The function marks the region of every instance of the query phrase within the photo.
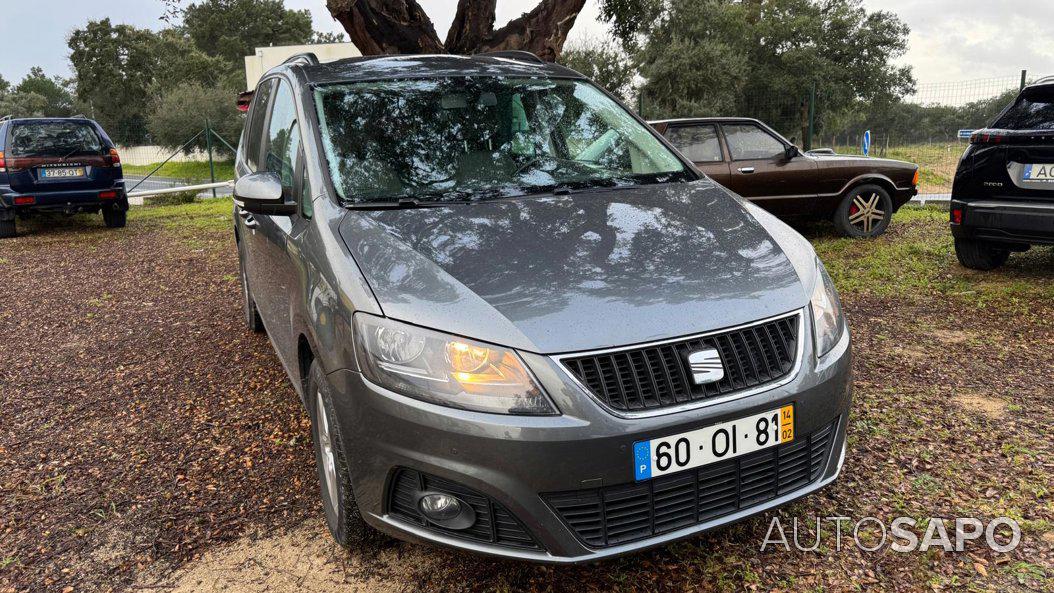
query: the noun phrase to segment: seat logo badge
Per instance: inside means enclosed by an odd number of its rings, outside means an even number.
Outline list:
[[[725,373],[722,361],[719,352],[714,349],[708,349],[689,353],[688,360],[694,383],[700,385],[712,383],[719,381],[724,378]]]

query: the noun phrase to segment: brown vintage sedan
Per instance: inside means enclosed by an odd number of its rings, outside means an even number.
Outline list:
[[[830,219],[843,235],[851,237],[875,237],[885,232],[893,214],[917,194],[918,166],[907,162],[836,154],[830,151],[814,151],[804,154],[792,143],[758,120],[746,118],[693,118],[650,122],[652,126],[710,178],[780,217],[795,218]]]

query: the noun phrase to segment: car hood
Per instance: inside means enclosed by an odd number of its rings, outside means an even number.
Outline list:
[[[807,305],[814,267],[811,247],[793,231],[708,180],[697,182],[584,192],[566,196],[531,197],[398,210],[351,210],[341,223],[340,232],[386,316],[459,335],[529,351],[549,354],[606,348],[692,334],[742,324],[795,310]]]

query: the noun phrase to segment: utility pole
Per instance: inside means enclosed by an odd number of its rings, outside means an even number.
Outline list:
[[[1022,70],[1021,73],[1019,92],[1023,90],[1026,85],[1027,81],[1027,70]]]

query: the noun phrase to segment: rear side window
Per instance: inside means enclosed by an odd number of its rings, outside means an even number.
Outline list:
[[[1020,97],[1014,105],[995,122],[993,128],[1012,130],[1049,130],[1054,129],[1054,89],[1042,88],[1027,91]]]
[[[703,126],[676,126],[667,131],[666,135],[669,141],[683,154],[690,160],[694,162],[721,162],[723,158],[716,126],[711,125]]]
[[[90,124],[77,122],[33,122],[14,125],[11,132],[10,145],[7,150],[12,157],[58,157],[101,154],[104,145],[97,132]]]

